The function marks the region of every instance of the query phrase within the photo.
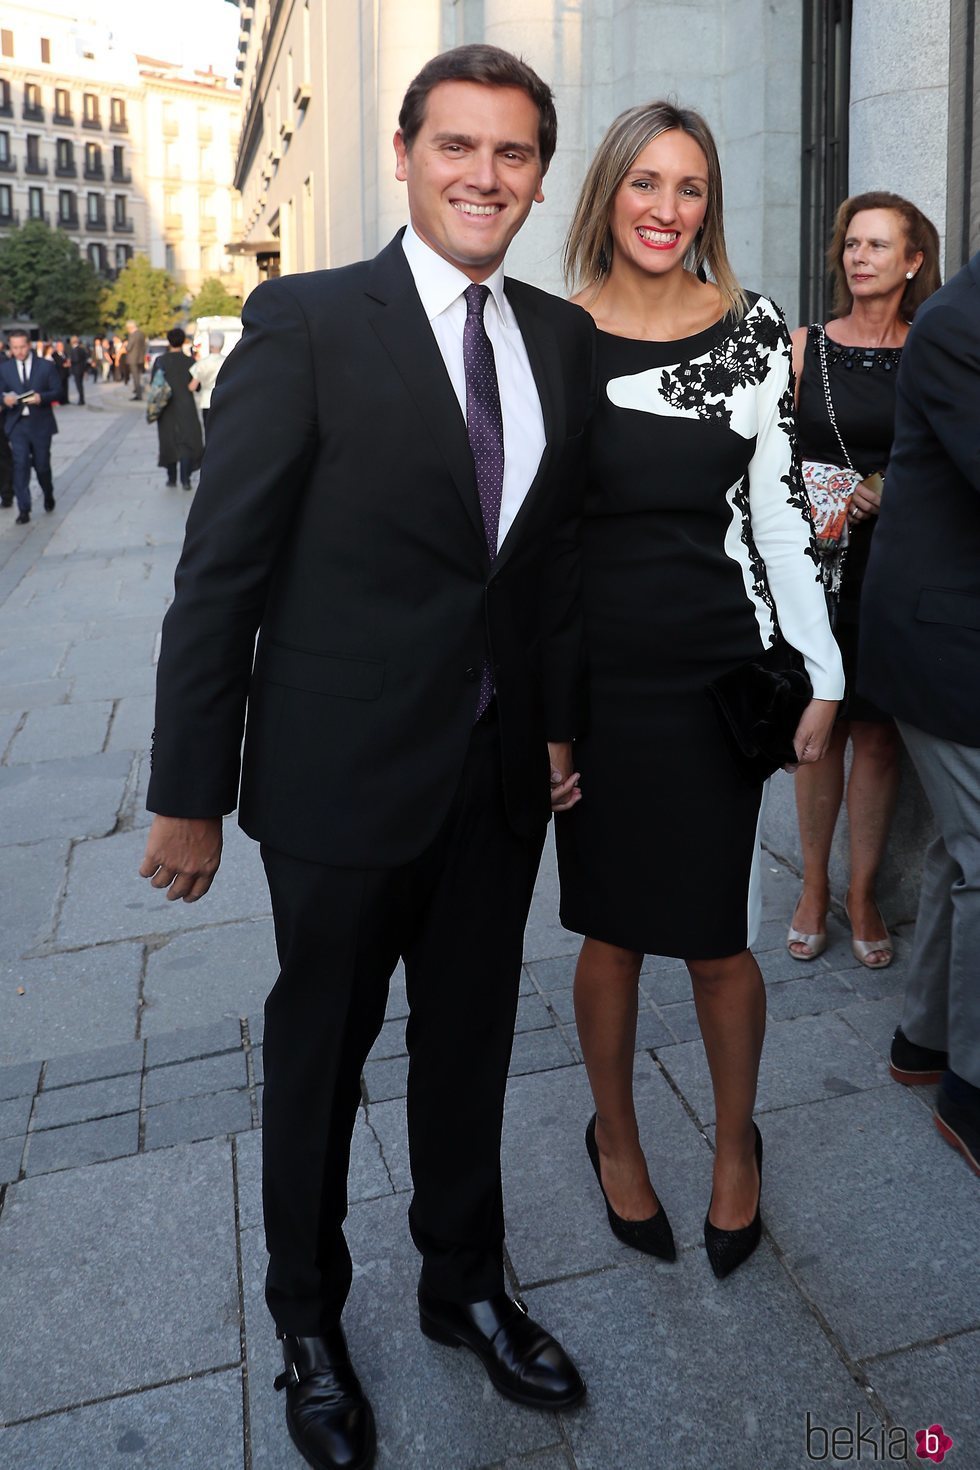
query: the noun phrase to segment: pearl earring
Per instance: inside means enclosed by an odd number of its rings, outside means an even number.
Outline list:
[[[908,271],[906,274],[906,280],[911,281],[914,277],[915,272]]]

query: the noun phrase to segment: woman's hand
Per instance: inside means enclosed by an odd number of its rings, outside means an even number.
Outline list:
[[[879,514],[882,495],[882,478],[880,474],[873,474],[860,482],[853,492],[848,509],[848,519],[853,523],[857,523]]]
[[[801,718],[794,737],[794,746],[799,764],[809,764],[817,761],[824,756],[829,746],[838,707],[838,702],[813,698]],[[787,771],[793,771],[796,767],[788,766]]]

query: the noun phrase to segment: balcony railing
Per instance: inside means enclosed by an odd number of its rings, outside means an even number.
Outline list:
[[[25,173],[34,176],[46,176],[49,171],[49,167],[48,162],[28,157],[25,163]]]
[[[107,228],[107,221],[106,216],[102,215],[96,217],[86,216],[85,225],[85,229],[88,231],[106,232]]]
[[[12,102],[8,101],[4,102],[0,102],[0,117],[13,117],[13,107]]]
[[[37,211],[29,211],[28,216],[28,220],[32,222],[40,222],[46,224],[50,224],[50,217],[48,212],[43,210]]]
[[[130,184],[132,181],[132,174],[131,170],[121,167],[114,166],[111,175],[111,181],[115,183]]]
[[[82,119],[82,127],[86,129],[102,130],[102,122],[99,114],[93,115],[84,115]]]
[[[116,217],[113,222],[113,231],[117,233],[127,233],[129,234],[134,232],[134,222],[132,218],[120,218]]]
[[[69,231],[78,231],[79,227],[79,216],[76,210],[69,214],[58,215],[58,224],[59,228]]]
[[[44,122],[45,118],[44,106],[40,104],[29,104],[25,102],[23,106],[22,114],[23,120],[34,122]]]
[[[125,117],[110,120],[110,132],[121,134],[128,134],[129,131],[127,119]]]
[[[63,112],[56,109],[53,114],[52,123],[70,126],[74,126],[74,119],[73,114],[70,110]]]
[[[16,173],[17,169],[17,161],[12,157],[0,158],[0,172],[11,174]]]
[[[6,210],[0,208],[0,226],[17,226],[20,222],[20,215],[18,211],[12,209]]]
[[[104,164],[101,162],[93,162],[87,161],[84,165],[84,178],[88,180],[104,180],[105,176]]]
[[[78,174],[77,163],[73,161],[57,162],[56,160],[54,171],[56,177],[61,178],[77,178]]]

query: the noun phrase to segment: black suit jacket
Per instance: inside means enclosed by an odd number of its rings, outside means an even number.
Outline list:
[[[411,860],[432,841],[448,809],[467,751],[484,657],[494,660],[508,821],[521,835],[541,830],[549,809],[546,740],[570,739],[582,726],[578,534],[584,471],[583,436],[594,392],[594,326],[584,311],[519,282],[506,282],[541,398],[547,443],[537,476],[491,567],[463,416],[397,237],[373,262],[267,282],[254,291],[243,312],[244,338],[226,362],[212,400],[207,452],[162,639],[149,809],[170,815],[207,816],[233,809],[239,786],[239,745],[249,702],[238,820],[249,834],[295,856],[340,866],[392,866]]]
[[[30,427],[33,434],[39,432],[50,437],[57,432],[57,423],[51,404],[61,399],[62,385],[61,374],[51,362],[32,353],[28,360],[31,371],[25,388],[21,381],[19,363],[13,358],[0,362],[0,405],[4,394],[11,392],[19,394],[25,391],[35,391],[41,396],[41,406],[30,405]],[[8,437],[22,418],[22,405],[16,405],[11,408],[4,407],[4,429]]]
[[[920,308],[907,340],[898,377],[895,440],[863,590],[858,685],[864,694],[896,716],[933,735],[962,744],[980,747],[980,253]]]

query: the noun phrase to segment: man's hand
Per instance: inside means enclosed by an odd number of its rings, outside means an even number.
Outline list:
[[[794,746],[799,764],[807,764],[815,762],[824,756],[829,746],[838,707],[836,701],[813,699],[804,711],[794,737]],[[796,768],[791,766],[784,768],[791,771]]]
[[[149,880],[156,889],[166,888],[168,900],[182,899],[186,902],[194,902],[207,892],[220,863],[222,846],[222,818],[193,819],[156,815],[150,829],[144,857],[138,873]]]
[[[570,810],[581,798],[581,792],[578,786],[580,775],[572,770],[573,760],[572,742],[560,743],[548,743],[550,767],[551,793],[551,808],[555,813]]]
[[[16,405],[18,401],[18,396],[11,392],[4,394],[3,402],[6,407],[12,407]]]
[[[40,394],[36,390],[28,401],[31,406],[40,406],[42,401]]]

